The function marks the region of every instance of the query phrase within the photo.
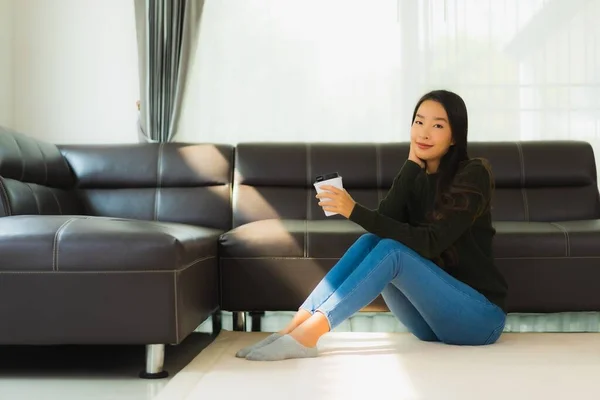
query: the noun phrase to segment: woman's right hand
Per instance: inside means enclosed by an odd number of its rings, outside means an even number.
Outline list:
[[[418,164],[421,168],[425,168],[425,163],[423,160],[416,156],[414,144],[411,140],[409,156],[408,159]]]

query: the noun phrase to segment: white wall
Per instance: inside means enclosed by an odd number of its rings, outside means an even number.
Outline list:
[[[14,0],[0,0],[0,126],[12,128],[14,120],[13,117],[14,112],[13,101],[13,63],[14,59],[13,46],[13,23],[14,17],[13,10]]]
[[[14,44],[15,48],[14,67],[14,126],[16,130],[55,143],[116,143],[137,142],[137,111],[135,103],[139,97],[136,33],[133,1],[113,0],[16,0],[15,5]]]

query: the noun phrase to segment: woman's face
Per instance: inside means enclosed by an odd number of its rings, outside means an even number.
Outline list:
[[[415,155],[427,163],[427,170],[430,172],[435,172],[441,159],[448,151],[453,142],[452,133],[447,114],[443,106],[438,102],[431,100],[425,100],[419,107],[415,116],[411,129],[411,144],[415,151]]]

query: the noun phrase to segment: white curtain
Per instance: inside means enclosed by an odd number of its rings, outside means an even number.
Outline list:
[[[587,0],[206,0],[196,58],[192,69],[176,140],[237,143],[243,141],[407,141],[412,108],[420,95],[434,87],[454,90],[464,97],[470,112],[470,140],[495,140],[581,139],[592,142],[599,155],[600,126],[600,1]]]

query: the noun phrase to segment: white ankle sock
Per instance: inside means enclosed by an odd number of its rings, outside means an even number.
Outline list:
[[[258,349],[252,351],[247,355],[246,359],[256,361],[276,361],[295,358],[306,358],[317,357],[318,351],[316,347],[312,348],[304,346],[288,334],[283,336],[276,341]]]

